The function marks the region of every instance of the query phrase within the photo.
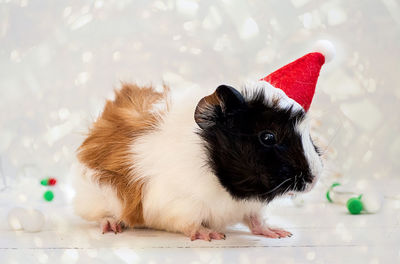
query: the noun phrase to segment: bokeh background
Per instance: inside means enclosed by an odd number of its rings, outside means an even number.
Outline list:
[[[399,86],[400,66],[400,2],[395,0],[325,0],[268,0],[251,1],[229,0],[156,0],[60,1],[42,0],[0,0],[0,129],[1,189],[24,189],[17,197],[19,202],[29,202],[31,197],[25,193],[42,178],[48,176],[56,177],[61,182],[68,182],[69,171],[75,152],[90,124],[98,116],[106,99],[112,97],[113,89],[120,87],[120,80],[159,85],[165,83],[176,91],[197,87],[208,91],[223,82],[238,87],[247,80],[256,80],[309,51],[315,41],[329,38],[337,48],[336,59],[323,67],[310,113],[317,119],[316,132],[322,136],[331,150],[329,157],[333,177],[341,177],[343,181],[352,181],[361,186],[370,181],[383,181],[399,177],[400,131],[400,90]],[[71,193],[67,183],[63,188],[65,193]]]

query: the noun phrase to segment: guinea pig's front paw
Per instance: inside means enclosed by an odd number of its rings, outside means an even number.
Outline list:
[[[291,237],[292,235],[291,233],[282,229],[276,228],[271,228],[267,226],[263,226],[265,227],[256,228],[251,230],[253,234],[257,235],[261,235],[270,238],[282,238]]]
[[[101,230],[102,234],[109,232],[114,232],[115,234],[120,233],[122,232],[124,227],[123,223],[117,220],[113,217],[106,217],[101,220],[100,225]]]
[[[248,220],[248,225],[251,231],[254,235],[261,235],[270,238],[282,238],[291,237],[292,233],[289,232],[279,228],[272,228],[265,224],[259,216],[251,216]]]
[[[211,241],[212,239],[217,240],[221,240],[226,238],[226,235],[223,233],[218,232],[205,228],[199,228],[201,229],[194,230],[191,232],[190,232],[189,236],[192,242],[193,241],[198,239],[200,240]]]

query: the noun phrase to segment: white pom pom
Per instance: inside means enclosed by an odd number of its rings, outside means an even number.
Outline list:
[[[23,229],[28,232],[37,232],[41,231],[43,226],[44,226],[45,220],[43,213],[38,210],[34,209],[27,209],[26,212],[25,216],[21,219],[20,219]]]
[[[8,215],[8,222],[10,227],[14,230],[24,230],[28,232],[36,232],[41,231],[42,227],[43,227],[45,222],[45,218],[43,214],[39,211],[34,209],[27,209],[16,207],[11,210]]]
[[[361,198],[361,200],[363,204],[363,208],[366,212],[371,213],[376,213],[381,209],[383,201],[383,196],[376,192],[368,192],[367,194],[363,194]]]
[[[326,63],[330,61],[335,57],[336,51],[334,46],[330,41],[326,40],[320,40],[316,42],[312,50],[315,52],[318,52],[324,55]]]
[[[24,208],[16,207],[15,206],[8,214],[8,223],[11,229],[15,230],[19,230],[23,229],[22,226],[20,219],[21,219],[26,215],[26,211]]]

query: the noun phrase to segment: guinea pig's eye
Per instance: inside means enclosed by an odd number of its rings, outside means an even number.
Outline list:
[[[262,145],[263,144],[265,146],[270,146],[276,144],[276,137],[274,133],[268,131],[264,131],[259,134],[259,139]]]

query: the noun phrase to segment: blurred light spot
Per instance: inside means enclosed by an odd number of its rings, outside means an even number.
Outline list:
[[[127,263],[139,263],[137,262],[141,259],[140,258],[135,251],[135,250],[127,248],[118,248],[120,249],[115,249],[113,250],[114,252],[119,258]]]
[[[373,155],[373,152],[370,150],[368,150],[363,156],[362,161],[365,163],[369,162],[371,159]]]
[[[171,72],[165,72],[163,75],[163,80],[167,83],[175,83],[182,82],[183,80],[182,76],[179,75],[175,73]]]
[[[342,235],[342,240],[345,242],[351,242],[353,237],[352,236],[349,232],[343,232]]]
[[[144,18],[149,18],[150,16],[150,12],[146,10],[144,10],[141,15],[143,19]]]
[[[70,116],[70,112],[69,111],[67,108],[62,108],[58,111],[58,115],[61,120],[65,120],[66,119]]]
[[[186,52],[187,51],[187,47],[185,46],[181,46],[179,49],[180,52]]]
[[[332,85],[328,85],[321,87],[331,98],[333,100],[338,100],[347,99],[351,96],[359,95],[363,93],[360,83],[352,76],[347,72],[343,70],[338,69],[338,70],[331,74],[328,78],[328,83],[332,84],[336,84],[337,80],[341,80],[340,85],[335,85],[335,89],[331,89]]]
[[[29,148],[30,147],[32,143],[32,139],[26,136],[25,135],[22,139],[22,144],[25,148]]]
[[[312,29],[320,27],[322,25],[320,13],[319,12],[314,10],[315,11],[305,13],[299,17],[303,24],[304,28],[308,29]]]
[[[142,48],[143,44],[142,42],[137,42],[139,41],[133,43],[133,49],[138,50],[140,50]]]
[[[66,201],[71,202],[72,202],[73,199],[76,193],[75,189],[71,186],[73,185],[66,184],[64,186],[63,184],[60,188],[63,192],[65,196]]]
[[[49,258],[48,259],[48,255],[41,251],[39,252],[38,252],[36,257],[39,263],[47,263]]]
[[[357,125],[365,130],[372,130],[377,127],[380,122],[382,115],[379,108],[373,104],[370,100],[366,99],[358,102],[350,103],[343,103],[340,108],[346,117],[347,117]]]
[[[26,195],[22,194],[21,193],[18,197],[20,202],[26,202],[27,200],[27,199]]]
[[[79,254],[77,250],[75,249],[66,249],[63,254],[61,258],[62,261],[66,263],[73,263],[77,261],[79,257]]]
[[[64,18],[68,17],[71,13],[72,9],[73,8],[69,6],[65,8],[63,12],[63,16]]]
[[[86,5],[82,7],[81,10],[81,14],[87,14],[90,10],[90,6],[88,5]]]
[[[201,54],[202,50],[197,48],[191,48],[190,50],[190,54],[191,53],[195,55],[197,55]]]
[[[119,61],[121,57],[121,53],[119,51],[115,51],[113,54],[113,60],[115,61]]]
[[[153,3],[153,7],[160,10],[164,11],[168,10],[168,8],[164,2],[162,1],[156,1]]]
[[[221,16],[216,7],[212,6],[211,6],[208,13],[204,19],[202,23],[203,28],[207,30],[213,30],[217,28],[222,24],[222,20]]]
[[[366,88],[368,92],[372,93],[376,91],[376,82],[375,80],[370,78],[368,81],[367,86],[367,88]]]
[[[259,64],[268,64],[272,63],[275,57],[276,52],[271,48],[270,47],[266,47],[258,52],[256,56],[256,62]]]
[[[39,237],[34,237],[34,240],[33,238],[35,246],[40,247],[44,246],[43,245],[43,242],[41,238]]]
[[[295,8],[298,8],[303,6],[309,2],[311,0],[291,0],[292,3]]]
[[[173,38],[174,41],[180,40],[182,37],[181,35],[174,35]]]
[[[338,25],[343,23],[347,20],[347,16],[345,12],[341,9],[336,7],[331,9],[330,9],[328,13],[328,24],[332,26]]]
[[[232,45],[230,40],[228,36],[227,35],[223,35],[217,39],[214,45],[214,50],[217,51],[221,51],[232,50]]]
[[[87,249],[86,251],[88,256],[92,258],[96,258],[98,255],[97,249]]]
[[[95,1],[95,5],[94,3],[95,8],[99,8],[98,9],[102,7],[103,7],[104,3],[102,0],[99,0]]]
[[[71,115],[69,119],[64,123],[63,124],[48,128],[47,132],[43,136],[48,145],[51,146],[57,141],[59,140],[71,132],[74,128],[74,127],[80,123],[80,118],[79,114],[73,114],[75,115]]]
[[[198,8],[198,4],[196,1],[190,0],[177,0],[176,3],[177,11],[183,14],[190,15],[192,16],[196,14]]]
[[[190,21],[183,23],[183,28],[187,31],[194,31],[196,27],[196,25],[194,21]]]
[[[85,51],[82,55],[82,60],[84,63],[88,63],[92,60],[93,56],[92,52],[88,51],[86,53]]]
[[[311,251],[307,253],[306,258],[311,261],[315,259],[316,255],[317,254],[313,251]]]
[[[87,72],[81,72],[80,74],[79,72],[77,79],[75,80],[75,84],[78,85],[82,85],[86,83],[89,79],[89,73]]]
[[[378,258],[374,258],[370,260],[369,263],[370,264],[379,264],[380,262],[380,260]]]
[[[10,54],[10,59],[12,62],[16,62],[17,63],[21,62],[21,58],[20,54],[17,50],[13,50]]]
[[[84,26],[90,22],[92,21],[93,17],[91,14],[87,14],[80,17],[73,22],[70,27],[71,30],[76,30]]]
[[[61,157],[60,153],[58,152],[56,152],[53,156],[53,160],[56,164],[57,163],[60,161]]]
[[[358,180],[356,184],[357,189],[363,190],[367,188],[368,184],[369,183],[365,180]]]
[[[303,26],[306,28],[311,28],[312,22],[312,17],[311,13],[306,13],[301,17],[303,24]]]
[[[280,29],[278,21],[274,18],[271,18],[269,22],[274,31],[279,31]]]
[[[239,34],[242,39],[247,39],[251,38],[255,36],[259,33],[259,29],[257,24],[254,19],[249,17],[249,18],[246,19],[241,27],[240,26]]]
[[[22,7],[26,7],[28,4],[28,0],[21,0],[20,5]]]

